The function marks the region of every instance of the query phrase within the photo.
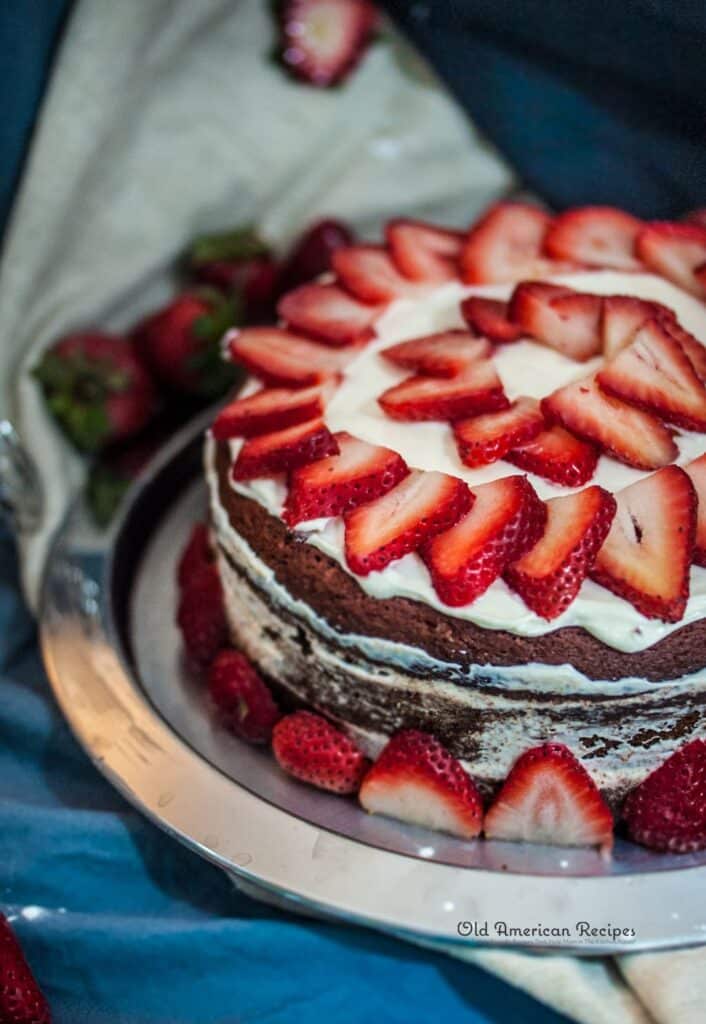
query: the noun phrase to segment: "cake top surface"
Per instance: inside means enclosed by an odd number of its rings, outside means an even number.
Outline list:
[[[235,469],[232,486],[278,516],[356,577],[361,587],[373,597],[406,596],[426,603],[447,614],[467,619],[484,628],[505,630],[525,636],[536,636],[567,626],[579,626],[613,648],[632,652],[647,648],[675,629],[706,616],[706,568],[689,564],[694,558],[693,547],[663,552],[663,563],[684,558],[682,589],[686,591],[667,609],[645,603],[644,594],[634,599],[624,586],[615,586],[615,565],[624,563],[614,538],[622,519],[635,525],[634,502],[627,498],[621,512],[621,496],[628,488],[660,473],[662,465],[688,466],[706,451],[706,423],[687,418],[681,409],[655,416],[655,403],[628,401],[630,416],[638,407],[635,435],[643,428],[640,417],[649,416],[648,429],[655,432],[648,455],[611,451],[610,444],[577,430],[578,443],[588,449],[594,461],[586,476],[572,486],[571,478],[547,479],[546,473],[532,471],[535,465],[509,452],[482,465],[462,447],[458,421],[471,424],[471,435],[479,422],[495,423],[505,410],[516,410],[518,401],[536,416],[538,403],[576,383],[617,366],[622,350],[641,352],[636,331],[609,356],[599,342],[576,358],[576,350],[569,355],[552,342],[519,329],[511,343],[494,344],[472,364],[475,375],[491,361],[498,380],[484,391],[485,402],[492,391],[494,404],[473,408],[453,403],[468,401],[467,389],[455,387],[462,374],[454,376],[451,388],[447,378],[412,371],[382,353],[410,339],[434,337],[448,331],[468,331],[468,322],[460,306],[471,295],[507,302],[516,291],[517,281],[483,284],[464,282],[449,274],[450,279],[418,282],[408,288],[384,284],[390,261],[382,248],[358,247],[372,253],[372,271],[362,280],[367,302],[354,298],[342,297],[352,305],[340,318],[337,340],[310,337],[310,343],[322,350],[327,373],[337,376],[327,387],[321,408],[306,413],[320,433],[306,435],[311,454],[303,462],[318,462],[334,470],[337,463],[353,455],[337,451],[336,441],[322,440],[321,429],[330,438],[351,437],[398,454],[412,473],[423,470],[419,485],[432,483],[429,474],[443,474],[467,484],[479,518],[484,487],[509,476],[524,475],[549,512],[544,528],[544,545],[555,560],[558,545],[549,543],[551,530],[558,530],[560,503],[554,500],[576,494],[575,507],[565,505],[563,514],[574,530],[586,504],[604,494],[601,514],[609,513],[602,533],[592,518],[577,536],[576,550],[592,545],[590,565],[579,565],[580,580],[568,600],[547,589],[547,572],[538,591],[535,570],[525,558],[503,565],[485,589],[467,601],[451,600],[438,571],[439,552],[449,561],[443,542],[432,545],[430,536],[416,546],[400,542],[390,525],[401,514],[390,497],[380,509],[377,531],[395,544],[394,555],[383,564],[352,551],[354,531],[356,545],[370,545],[371,515],[353,513],[351,506],[339,514],[291,521],[291,493],[300,470],[286,466],[288,472],[270,471],[238,474],[238,466],[257,444],[233,434],[229,437]],[[706,306],[701,299],[645,267],[629,270],[584,268],[567,274],[565,266],[554,264],[542,277],[543,282],[589,297],[595,309],[606,310],[605,296],[630,296],[672,311],[681,330],[697,341],[706,338]],[[667,523],[672,515],[673,484],[683,485],[668,474],[653,486],[646,503],[656,506]],[[248,381],[238,401],[265,389],[284,384],[263,371]],[[294,315],[298,337],[292,342],[300,364],[311,370],[319,355],[313,350],[296,351],[302,335],[302,322],[295,302]],[[473,515],[466,505],[455,509],[453,519],[438,523],[437,535],[450,538],[453,527]],[[319,284],[314,308],[339,298],[337,285]],[[409,509],[418,499],[411,480],[394,483]],[[575,553],[564,563],[558,562],[557,579],[566,578],[577,568]],[[350,271],[344,259],[336,265],[347,286],[360,266],[354,259]],[[317,379],[296,380],[299,403],[305,403],[304,388],[316,390]],[[472,327],[465,343],[461,334],[451,345],[477,343],[480,332]],[[411,375],[415,389],[411,415],[404,390]],[[437,404],[429,419],[424,408],[427,391]],[[646,553],[640,564],[647,565],[650,536],[638,536]],[[291,307],[286,296],[280,310],[291,324]],[[605,330],[605,312],[596,315],[597,331]],[[656,372],[674,376],[669,366],[656,365]],[[694,497],[690,528],[693,532],[697,515]],[[692,391],[703,388],[702,381],[688,381]],[[233,350],[233,341],[249,333],[242,330],[229,338]],[[594,488],[582,506],[578,495]],[[537,546],[533,562],[542,561],[543,552]],[[600,395],[618,397],[607,385]],[[546,419],[542,429],[552,429],[553,420]],[[438,395],[447,403],[439,413]],[[618,495],[617,513],[610,495]],[[421,401],[423,419],[416,419]],[[384,294],[398,292],[383,302]],[[652,464],[635,464],[653,458]],[[616,548],[612,563],[607,557]],[[362,343],[361,336],[374,335]],[[528,571],[532,588],[527,589]]]

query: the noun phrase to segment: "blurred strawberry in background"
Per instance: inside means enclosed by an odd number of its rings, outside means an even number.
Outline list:
[[[299,81],[321,88],[337,85],[345,79],[360,61],[372,39],[378,24],[378,12],[368,0],[285,0],[277,5],[279,28],[278,56],[284,68]]]
[[[33,372],[43,390],[49,410],[74,447],[96,457],[89,470],[86,488],[88,506],[98,527],[108,525],[128,486],[161,444],[202,407],[225,394],[237,382],[239,370],[221,357],[221,338],[230,327],[275,322],[277,299],[286,291],[331,270],[333,252],[355,240],[347,224],[327,217],[309,226],[280,260],[252,227],[241,227],[198,237],[189,246],[178,269],[185,282],[183,290],[161,308],[150,313],[123,337],[95,330],[76,333],[59,340],[47,350]]]
[[[193,241],[186,254],[185,263],[187,275],[196,282],[218,289],[234,302],[238,318],[244,322],[253,323],[265,322],[273,316],[277,290],[278,266],[269,247],[252,227],[242,227],[199,237]]]
[[[339,248],[350,245],[355,241],[353,233],[349,226],[341,221],[331,218],[325,218],[311,225],[297,240],[285,260],[278,278],[278,296],[331,270],[333,253]]]
[[[181,293],[165,307],[145,319],[134,329],[132,336],[137,350],[159,383],[169,390],[182,394],[201,396],[205,398],[220,396],[234,382],[233,368],[221,358],[220,341],[227,328],[240,321],[234,300],[212,289]]]
[[[69,335],[47,350],[33,372],[44,392],[49,409],[73,444],[83,452],[96,452],[119,440],[135,435],[143,428],[153,415],[156,405],[156,391],[150,376],[139,359],[130,340],[95,331]]]

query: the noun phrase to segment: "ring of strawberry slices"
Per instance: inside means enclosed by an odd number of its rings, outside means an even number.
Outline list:
[[[336,251],[334,261],[335,280],[304,285],[285,295],[278,306],[283,325],[236,330],[227,337],[227,353],[262,382],[262,388],[225,406],[212,427],[215,440],[244,439],[231,471],[238,483],[272,475],[288,481],[282,518],[291,527],[324,517],[343,517],[346,565],[363,577],[415,551],[426,565],[439,600],[450,608],[471,605],[500,577],[541,618],[552,622],[572,604],[587,576],[630,603],[645,617],[679,623],[687,606],[690,564],[706,565],[706,453],[678,468],[674,431],[706,432],[706,349],[664,304],[633,296],[596,294],[533,278],[586,267],[659,272],[681,287],[705,298],[706,230],[695,224],[645,224],[620,211],[604,208],[573,210],[553,219],[529,204],[505,203],[492,208],[466,235],[411,221],[392,221],[386,229],[386,246],[354,245]],[[526,477],[506,475],[471,488],[452,474],[410,468],[396,451],[327,427],[325,410],[346,370],[374,335],[376,322],[395,299],[422,300],[434,287],[458,279],[471,284],[518,280],[508,302],[472,295],[459,304],[465,326],[392,344],[380,353],[387,363],[410,374],[376,396],[384,415],[399,423],[446,421],[455,440],[460,465],[476,468],[502,461],[565,488],[567,493],[542,502]],[[591,361],[591,371],[542,398],[507,397],[493,355],[528,337],[578,364]],[[651,474],[614,494],[591,482],[601,455]]]
[[[606,269],[657,274],[699,299],[706,300],[706,227],[701,223],[646,223],[611,207],[586,207],[554,217],[531,205],[502,202],[464,234],[405,219],[388,223],[384,245],[355,245],[336,251],[332,279],[304,285],[284,296],[279,305],[280,325],[231,331],[226,354],[261,383],[226,405],[212,426],[215,441],[236,442],[230,476],[239,485],[270,476],[287,483],[281,518],[288,527],[339,517],[344,525],[346,568],[363,578],[414,552],[426,567],[439,601],[450,609],[471,605],[501,578],[536,615],[552,623],[569,608],[588,578],[631,604],[644,617],[680,623],[688,602],[691,564],[706,566],[706,452],[678,466],[677,432],[706,433],[706,350],[667,306],[648,298],[574,290],[557,278],[568,273]],[[228,655],[211,674],[212,697],[240,736],[270,742],[281,768],[303,781],[338,793],[357,793],[364,809],[461,836],[598,846],[607,853],[613,843],[613,813],[572,750],[551,740],[522,753],[487,807],[466,769],[433,736],[407,728],[393,736],[372,765],[347,734],[308,710],[280,717],[263,682],[240,655]],[[453,280],[469,286],[503,283],[514,286],[508,302],[475,293],[460,300],[460,326],[394,343],[379,351],[383,362],[406,376],[374,396],[383,415],[399,425],[441,421],[455,445],[460,470],[508,464],[495,478],[474,486],[452,473],[414,468],[396,450],[327,425],[327,409],[352,364],[375,336],[376,325],[393,301],[419,301]],[[681,747],[632,790],[620,812],[630,837],[655,849],[682,852],[706,847],[706,740],[696,737]],[[578,367],[574,379],[541,397],[506,394],[497,363],[507,347],[527,339],[555,351]],[[593,481],[600,459],[612,459],[646,475],[613,493]],[[566,490],[543,501],[530,480],[511,466]],[[211,617],[205,617],[193,634],[211,644]],[[194,622],[204,602],[199,589],[190,612]]]

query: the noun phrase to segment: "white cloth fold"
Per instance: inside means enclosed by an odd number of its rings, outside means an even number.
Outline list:
[[[169,294],[172,259],[194,233],[254,221],[275,245],[286,244],[311,218],[329,213],[352,220],[363,233],[375,235],[386,216],[410,214],[467,224],[487,203],[513,187],[513,176],[411,54],[397,42],[379,42],[344,88],[325,93],[293,84],[267,59],[273,40],[268,4],[255,0],[152,0],[146,3],[81,0],[75,9],[55,67],[8,232],[0,272],[0,316],[5,340],[0,352],[0,416],[9,416],[37,466],[47,496],[40,530],[20,537],[24,587],[34,605],[48,544],[81,478],[82,467],[54,430],[28,371],[44,346],[67,330],[94,323],[119,330]],[[697,1024],[706,996],[706,953],[698,951],[591,960],[452,945],[446,952],[484,967],[583,1024]]]

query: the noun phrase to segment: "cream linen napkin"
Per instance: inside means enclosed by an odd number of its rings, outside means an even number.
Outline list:
[[[0,416],[9,415],[37,466],[46,496],[40,529],[20,536],[24,586],[34,605],[47,546],[81,477],[81,466],[58,437],[27,374],[39,351],[60,333],[92,322],[119,329],[170,293],[168,266],[190,236],[202,231],[254,220],[274,244],[284,244],[315,215],[335,213],[373,235],[386,216],[410,213],[467,224],[486,203],[513,187],[512,174],[478,137],[456,106],[420,72],[401,68],[411,60],[402,47],[380,42],[344,89],[324,93],[291,84],[267,58],[272,42],[268,5],[260,0],[152,0],[147,3],[82,0],[75,8],[40,117],[23,182],[8,231],[0,275],[0,317],[5,342],[0,350]],[[584,1024],[691,1024],[704,1019],[706,953],[698,952],[626,956],[614,962],[447,946],[448,953],[478,964]]]

